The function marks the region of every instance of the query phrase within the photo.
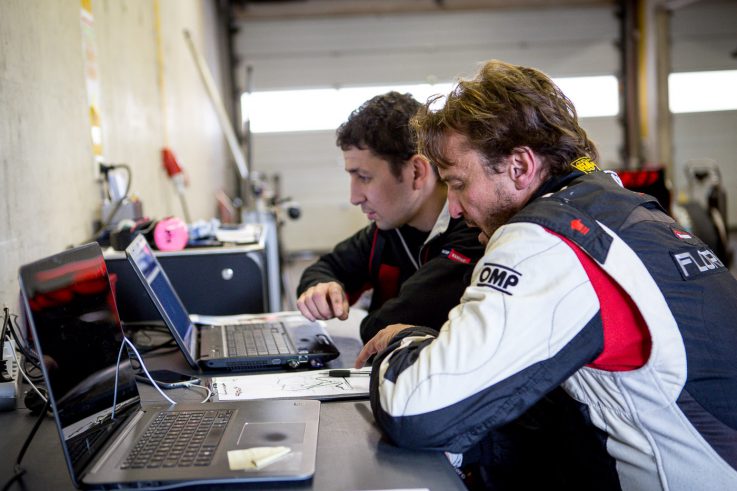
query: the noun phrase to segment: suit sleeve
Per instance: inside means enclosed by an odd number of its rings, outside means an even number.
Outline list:
[[[475,268],[471,284],[437,335],[423,328],[406,329],[378,356],[373,365],[370,395],[376,421],[388,437],[400,446],[464,453],[491,430],[513,420],[584,365],[594,359],[604,346],[598,299],[582,266],[569,246],[537,225],[512,224],[498,230],[485,255]]]
[[[446,320],[451,309],[459,303],[465,287],[469,284],[476,260],[482,256],[483,248],[477,240],[477,231],[468,228],[464,225],[461,230],[450,235],[442,247],[445,251],[453,250],[472,260],[467,264],[449,259],[447,254],[439,254],[425,262],[416,273],[406,280],[400,289],[398,296],[385,302],[383,306],[363,319],[360,331],[361,337],[365,343],[387,325],[398,323],[426,326],[438,331]]]
[[[349,295],[357,293],[370,281],[369,263],[373,238],[376,226],[370,225],[352,236],[336,245],[332,252],[320,257],[316,263],[306,268],[301,277],[297,290],[297,296],[301,295],[304,291],[316,284],[325,282],[338,281]]]

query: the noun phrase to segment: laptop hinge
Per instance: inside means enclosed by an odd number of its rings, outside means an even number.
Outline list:
[[[102,466],[120,444],[123,439],[135,428],[135,424],[144,416],[145,412],[141,408],[126,422],[123,430],[119,432],[112,443],[107,448],[103,454],[96,461],[90,472],[93,474],[99,472]]]

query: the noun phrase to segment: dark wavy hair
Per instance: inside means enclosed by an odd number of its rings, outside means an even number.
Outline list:
[[[447,98],[442,108],[436,111],[429,107],[442,96],[437,96],[422,107],[412,121],[412,126],[417,138],[419,151],[441,168],[454,165],[445,154],[445,137],[450,130],[465,136],[471,148],[481,153],[490,171],[500,173],[499,160],[511,154],[515,147],[528,146],[543,158],[549,176],[561,175],[570,171],[569,163],[579,157],[587,156],[595,161],[599,158],[596,148],[579,125],[575,106],[552,81],[547,75],[535,69],[509,64],[495,59],[485,63],[473,79],[459,81]]]
[[[403,94],[393,91],[372,98],[353,111],[346,122],[339,127],[336,132],[336,145],[343,150],[347,150],[353,147],[364,150],[368,149],[377,156],[389,162],[391,171],[396,177],[400,177],[402,168],[411,157],[417,153],[416,135],[410,130],[410,120],[423,105],[408,94]]]

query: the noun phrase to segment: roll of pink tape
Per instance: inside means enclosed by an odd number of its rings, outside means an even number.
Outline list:
[[[168,217],[157,222],[153,233],[155,245],[159,250],[166,251],[175,251],[184,249],[188,240],[188,229],[186,223],[180,219],[175,217]]]

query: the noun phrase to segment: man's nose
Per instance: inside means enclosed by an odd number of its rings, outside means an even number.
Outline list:
[[[352,205],[359,205],[365,201],[365,196],[361,189],[359,185],[352,180],[350,187],[350,201]]]
[[[449,212],[452,218],[458,218],[462,217],[463,213],[463,209],[459,202],[452,193],[449,192],[447,196]]]

